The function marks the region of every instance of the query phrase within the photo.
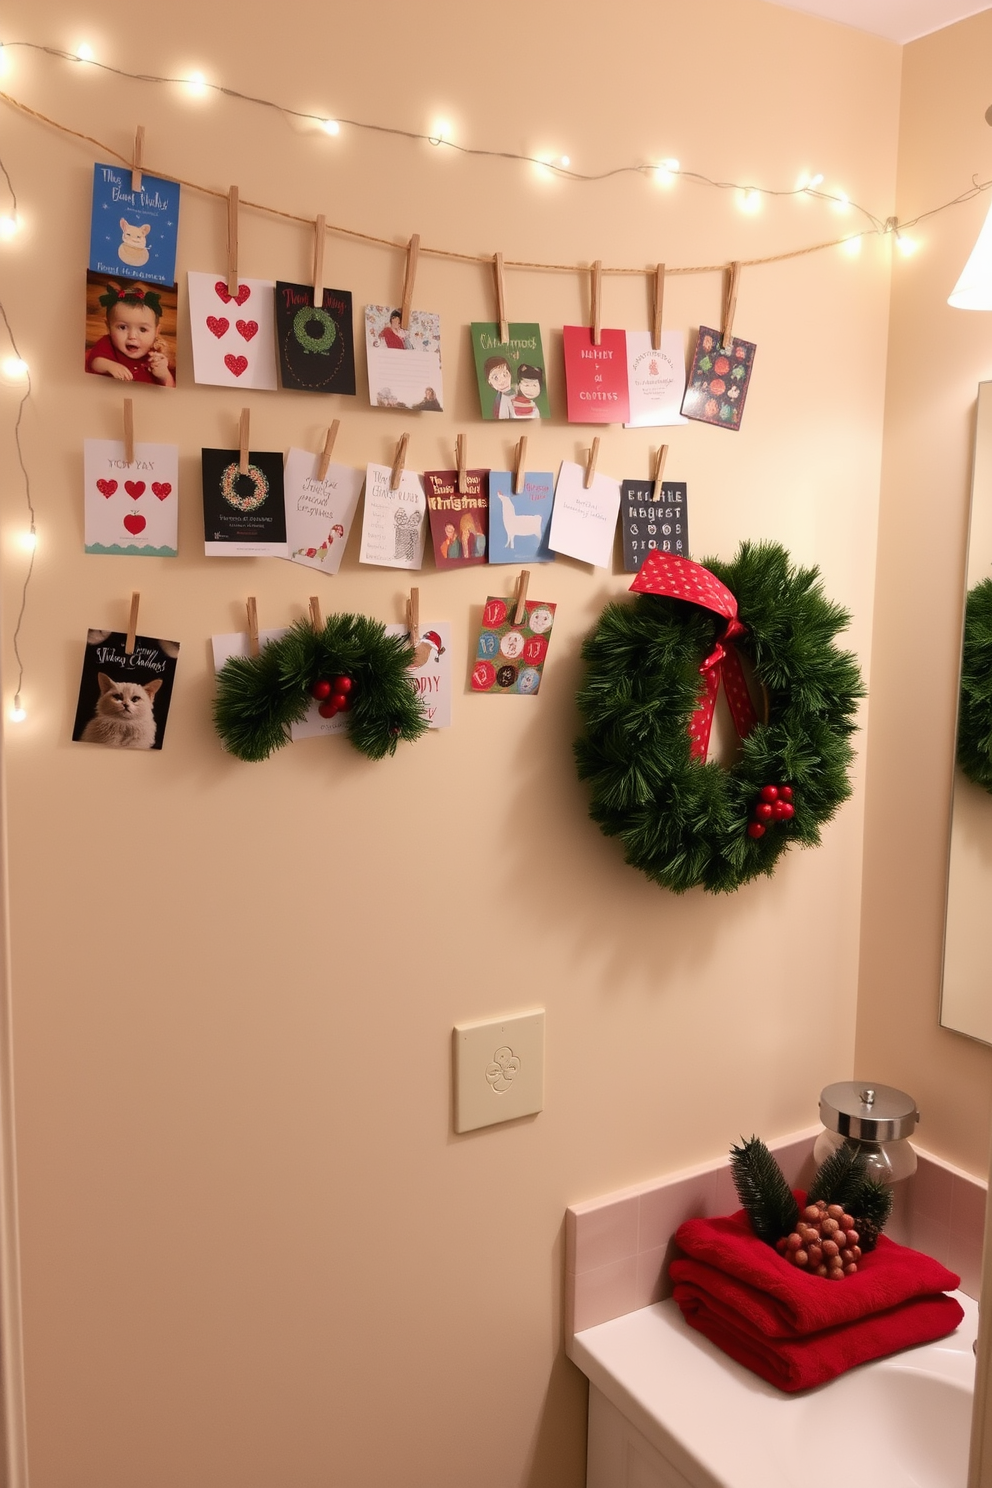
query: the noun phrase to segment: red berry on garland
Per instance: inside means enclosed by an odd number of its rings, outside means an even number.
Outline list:
[[[791,803],[779,801],[776,805],[776,817],[782,820],[789,820],[794,817],[795,811]]]
[[[332,694],[330,701],[336,711],[347,711],[350,705],[350,699],[345,693],[336,692]]]
[[[787,803],[777,800],[770,808],[775,821],[784,819],[784,813]]]
[[[346,694],[350,693],[354,685],[352,678],[345,675],[334,677],[332,686],[334,694]]]
[[[331,718],[335,717],[339,710],[333,699],[320,703],[318,710],[321,717],[327,718]]]
[[[759,821],[754,821],[748,824],[747,831],[750,838],[757,839],[765,835],[766,827]]]
[[[779,795],[779,788],[773,785],[764,785],[760,791],[760,797],[763,802],[772,802],[776,801]]]
[[[775,808],[772,803],[761,801],[755,808],[755,819],[766,822],[772,819],[775,813]]]
[[[787,801],[791,801],[793,796],[793,792],[791,787],[787,785],[779,787],[779,796]]]
[[[331,695],[332,689],[331,683],[325,679],[321,679],[314,683],[311,689],[311,696],[318,701],[322,701],[326,699]]]

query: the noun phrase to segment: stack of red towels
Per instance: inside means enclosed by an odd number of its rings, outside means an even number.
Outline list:
[[[943,1293],[959,1287],[959,1278],[932,1258],[880,1236],[876,1248],[860,1260],[857,1273],[834,1282],[796,1269],[753,1233],[744,1209],[731,1216],[686,1221],[674,1237],[685,1258],[671,1262],[674,1296],[687,1322],[737,1361],[782,1390],[791,1392],[822,1384],[857,1364],[946,1336],[959,1325],[964,1313],[957,1300]]]

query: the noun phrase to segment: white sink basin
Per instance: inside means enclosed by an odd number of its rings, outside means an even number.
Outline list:
[[[850,1480],[856,1464],[856,1479],[886,1488],[965,1488],[974,1374],[973,1342],[977,1332],[977,1303],[957,1292],[966,1316],[955,1335],[857,1368],[827,1385],[788,1396],[744,1369],[687,1326],[671,1299],[573,1335],[568,1353],[603,1398],[590,1403],[590,1486],[606,1481],[617,1488],[799,1488],[809,1488],[810,1482]],[[606,1437],[617,1438],[616,1465],[608,1468],[606,1450],[594,1447],[592,1432],[596,1421]],[[621,1443],[619,1416],[628,1435]]]

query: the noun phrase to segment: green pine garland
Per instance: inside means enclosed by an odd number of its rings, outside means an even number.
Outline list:
[[[404,637],[388,637],[382,624],[362,615],[343,614],[329,617],[319,633],[308,620],[299,620],[283,637],[264,646],[256,658],[230,657],[218,673],[214,713],[215,727],[226,749],[242,760],[259,761],[289,742],[289,725],[302,720],[312,702],[312,686],[320,679],[347,676],[353,681],[347,731],[353,746],[373,761],[394,753],[399,739],[414,742],[429,726],[406,670],[413,660],[413,649]]]
[[[793,1231],[800,1217],[798,1204],[776,1160],[762,1141],[753,1135],[750,1140],[731,1147],[730,1160],[731,1172],[739,1200],[747,1213],[752,1229],[758,1238],[773,1246],[780,1237]]]
[[[964,774],[975,784],[992,793],[992,579],[986,579],[970,590],[966,599],[957,744],[957,761]]]
[[[606,835],[620,838],[628,863],[677,894],[699,885],[712,892],[731,892],[758,875],[768,874],[791,841],[817,846],[820,828],[852,793],[848,777],[856,706],[864,691],[855,657],[834,647],[833,640],[850,616],[823,595],[817,569],[793,568],[781,545],[743,543],[731,564],[705,559],[705,564],[734,594],[746,633],[735,641],[769,696],[768,722],[758,724],[742,745],[739,759],[731,769],[691,759],[688,724],[701,694],[700,666],[726,625],[721,617],[681,600],[641,593],[632,603],[609,604],[582,650],[588,672],[577,699],[585,730],[574,746],[580,776],[592,785],[590,814]],[[751,810],[766,784],[792,786],[795,816],[755,839],[746,832]]]

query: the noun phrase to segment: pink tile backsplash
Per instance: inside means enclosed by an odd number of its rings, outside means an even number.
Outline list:
[[[729,1168],[729,1156],[569,1208],[566,1214],[565,1336],[647,1305],[668,1295],[667,1269],[674,1250],[673,1233],[686,1218],[731,1212],[738,1207]],[[899,1195],[889,1230],[893,1238],[930,1254],[961,1275],[963,1291],[977,1298],[979,1290],[987,1184],[917,1148],[918,1171]],[[819,1126],[768,1143],[793,1187],[805,1187],[813,1171],[812,1148]]]

